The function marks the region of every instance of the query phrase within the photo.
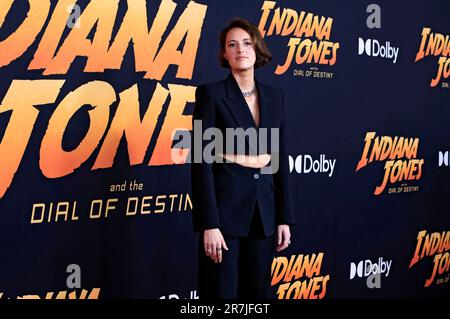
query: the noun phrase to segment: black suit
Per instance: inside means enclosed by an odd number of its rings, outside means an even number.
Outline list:
[[[255,77],[256,86],[258,91],[260,114],[260,122],[258,128],[267,128],[268,142],[263,150],[255,150],[255,146],[246,139],[245,155],[252,151],[262,154],[266,153],[280,157],[279,170],[274,174],[261,174],[260,169],[248,168],[235,163],[192,163],[193,223],[196,232],[218,227],[225,237],[227,244],[235,239],[250,236],[267,238],[274,235],[277,224],[294,224],[295,220],[291,202],[291,188],[289,182],[289,163],[285,149],[283,125],[284,107],[284,97],[281,89],[263,83]],[[248,106],[231,71],[227,78],[221,81],[198,86],[196,92],[196,99],[193,120],[202,120],[202,133],[208,128],[217,127],[226,137],[225,128],[257,128]],[[279,151],[271,149],[271,128],[280,128],[280,144]],[[227,258],[240,258],[224,250],[224,262],[219,266],[212,264],[210,269],[228,268],[237,261],[225,260]],[[208,262],[201,247],[200,256],[200,264]],[[233,296],[233,294],[219,293],[219,297]],[[211,141],[202,141],[203,149]],[[265,252],[267,256],[267,247],[274,247],[268,244],[266,239]],[[193,153],[198,145],[193,141]],[[234,153],[243,152],[235,148]],[[255,249],[258,245],[250,245]],[[223,285],[228,285],[224,279]],[[223,291],[229,291],[230,286]],[[237,243],[236,248],[241,244]],[[204,275],[201,271],[200,276]]]

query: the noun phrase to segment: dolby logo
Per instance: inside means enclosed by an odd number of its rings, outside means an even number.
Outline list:
[[[393,60],[393,63],[396,63],[399,51],[399,48],[393,47],[391,46],[388,40],[383,46],[378,40],[372,39],[368,39],[365,41],[361,38],[359,38],[358,53],[360,56],[364,53],[369,56],[375,57],[379,57]]]
[[[325,154],[320,154],[318,159],[313,158],[313,156],[305,154],[307,155],[299,155],[295,158],[289,155],[289,170],[291,174],[295,170],[298,174],[321,173],[326,173],[330,177],[332,177],[336,163],[336,159],[327,159]]]
[[[449,163],[449,151],[447,151],[443,152],[439,151],[439,158],[438,163],[439,167],[444,166],[450,166]]]
[[[371,275],[383,274],[387,277],[389,275],[390,269],[392,262],[392,260],[383,261],[383,257],[379,257],[377,262],[373,262],[368,259],[359,262],[358,264],[351,262],[350,269],[350,281],[357,276],[360,278],[367,277]]]

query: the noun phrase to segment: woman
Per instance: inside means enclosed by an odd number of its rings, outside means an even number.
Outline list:
[[[284,149],[283,128],[282,124],[284,99],[281,89],[263,83],[256,78],[253,70],[268,63],[271,57],[256,26],[243,19],[235,19],[221,33],[219,59],[223,67],[232,69],[227,78],[221,81],[198,86],[193,118],[194,122],[201,120],[202,133],[211,128],[217,128],[226,136],[225,144],[230,141],[225,132],[226,128],[250,130],[255,129],[260,139],[263,128],[268,130],[266,143],[256,145],[245,139],[245,151],[233,149],[233,152],[217,150],[217,161],[192,162],[193,219],[195,231],[200,232],[199,251],[199,298],[223,299],[248,298],[271,298],[270,279],[270,271],[275,245],[278,252],[288,247],[290,243],[290,228],[295,222],[291,204],[291,192],[288,179],[289,175],[288,159]],[[270,144],[273,128],[279,129],[279,151]],[[270,160],[276,174],[264,174],[263,169],[268,167]],[[266,148],[252,154],[246,149],[253,150],[264,144]],[[202,146],[205,150],[209,141],[203,139]],[[274,164],[279,157],[279,169]],[[193,149],[197,147],[194,136]]]

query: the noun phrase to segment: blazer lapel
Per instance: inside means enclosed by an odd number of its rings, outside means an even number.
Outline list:
[[[229,109],[234,119],[238,125],[244,129],[256,126],[248,106],[234,77],[230,71],[228,76],[225,80],[226,92],[226,96],[224,99],[226,105]]]
[[[259,128],[266,128],[267,130],[265,135],[262,130],[258,132],[258,154],[261,154],[269,152],[270,154],[271,132],[271,128],[275,126],[274,121],[276,117],[276,113],[277,109],[275,104],[274,106],[274,93],[273,88],[268,87],[259,81],[259,79],[255,77],[255,80],[258,91],[259,96],[260,118]]]
[[[226,95],[223,99],[226,105],[230,111],[238,127],[241,127],[245,130],[249,128],[257,128],[254,120],[247,103],[244,98],[238,85],[237,82],[231,72],[225,80],[226,91]],[[275,117],[276,108],[271,101],[274,98],[272,90],[259,81],[259,80],[255,75],[255,81],[258,92],[259,105],[260,111],[260,120],[258,128],[267,128],[270,130],[272,126],[272,121]],[[270,139],[270,132],[268,132],[269,136]],[[265,145],[265,141],[262,141]]]
[[[226,92],[226,96],[224,99],[226,105],[229,109],[239,127],[246,129],[250,127],[256,128],[256,124],[248,106],[234,77],[231,72],[225,80]],[[260,122],[258,127],[266,127],[265,125],[269,124],[275,110],[269,102],[273,97],[263,84],[259,80],[255,75],[255,81],[258,92],[260,112]]]
[[[261,83],[257,77],[255,77],[255,80],[258,91],[259,96],[260,118],[259,128],[272,128],[272,121],[275,117],[276,111],[275,105],[271,102],[274,98],[273,94],[273,90],[262,83]]]

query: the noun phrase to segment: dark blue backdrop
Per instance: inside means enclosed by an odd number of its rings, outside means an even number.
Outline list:
[[[329,275],[325,298],[437,297],[448,296],[449,283],[423,285],[432,273],[434,256],[426,257],[409,269],[416,248],[418,231],[425,230],[429,233],[449,231],[450,221],[450,166],[438,166],[438,153],[450,151],[450,109],[448,79],[443,79],[435,88],[429,85],[438,69],[438,57],[430,55],[415,63],[424,26],[445,36],[450,33],[449,1],[376,1],[381,9],[381,29],[369,29],[366,24],[368,1],[305,1],[277,1],[275,7],[304,11],[333,19],[330,41],[340,43],[334,66],[314,64],[292,65],[285,74],[274,74],[277,64],[284,64],[289,36],[272,35],[264,38],[274,58],[269,65],[255,72],[264,81],[283,88],[288,104],[288,149],[292,157],[309,155],[316,159],[322,154],[336,161],[332,177],[322,173],[292,173],[292,186],[296,195],[294,205],[298,223],[293,232],[293,244],[280,255],[288,257],[324,252],[320,275]],[[121,141],[112,169],[91,170],[99,149],[74,173],[58,179],[45,178],[39,167],[39,148],[55,106],[41,107],[30,141],[11,186],[0,201],[0,291],[4,298],[32,294],[43,296],[49,291],[72,291],[66,286],[67,264],[80,265],[82,289],[101,288],[100,298],[150,298],[171,297],[190,298],[196,294],[196,236],[192,230],[190,210],[127,217],[120,213],[94,221],[88,218],[90,200],[118,197],[121,203],[117,211],[123,211],[125,198],[132,196],[190,193],[189,165],[129,166],[126,139]],[[119,93],[138,82],[142,113],[146,108],[158,82],[145,79],[134,70],[134,54],[130,44],[121,69],[98,73],[83,73],[87,58],[77,58],[66,75],[43,76],[41,71],[27,70],[43,34],[42,30],[26,53],[0,70],[0,102],[4,97],[13,79],[66,79],[56,105],[71,91],[92,80],[107,81]],[[191,80],[176,78],[177,66],[170,66],[160,83],[165,87],[169,84],[196,85],[225,78],[229,71],[219,68],[217,59],[219,31],[235,16],[246,18],[259,25],[263,1],[230,1],[201,1],[207,8]],[[377,136],[400,136],[420,139],[417,159],[424,159],[421,179],[406,184],[419,187],[418,192],[374,195],[374,188],[382,182],[384,162],[373,162],[356,172],[356,166],[361,157],[367,132],[376,132]],[[79,221],[30,224],[32,203],[78,200]],[[392,261],[389,276],[381,275],[381,289],[368,289],[365,278],[350,278],[351,264],[366,260],[377,261],[380,257]],[[399,50],[398,61],[358,54],[358,37],[365,39],[375,39],[382,43],[388,41]],[[68,149],[76,147],[90,126],[85,107],[71,119],[63,141]],[[26,16],[28,1],[15,1],[0,31],[0,42],[9,36]],[[127,192],[111,195],[109,185],[136,179],[144,184],[144,192]],[[293,69],[309,70],[312,66],[334,75],[332,79],[294,76]],[[177,6],[168,29],[173,27],[189,1],[176,1]],[[150,26],[161,1],[147,1]],[[0,113],[0,139],[7,127],[11,113]],[[148,163],[157,140],[154,135],[143,163]],[[126,1],[120,1],[118,20],[126,13]],[[158,133],[164,121],[166,105],[155,129]],[[185,114],[192,114],[192,103],[188,103]],[[435,278],[450,278],[448,270]],[[89,1],[78,1],[82,10]],[[116,103],[111,106],[112,119]],[[57,2],[52,1],[51,11]]]

